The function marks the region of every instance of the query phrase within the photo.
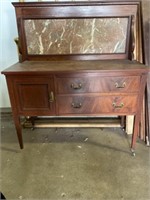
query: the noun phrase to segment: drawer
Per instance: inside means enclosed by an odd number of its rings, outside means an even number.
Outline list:
[[[137,92],[139,89],[140,81],[140,77],[138,76],[130,76],[112,77],[90,76],[84,76],[82,77],[57,77],[56,80],[56,86],[57,94],[64,94],[83,93],[90,93],[109,92]]]
[[[62,95],[58,95],[57,98],[57,106],[58,112],[60,115],[67,114],[84,114],[82,115],[91,114],[117,114],[133,114],[136,112],[137,106],[137,95],[133,95],[115,96],[108,96],[88,95],[74,95],[68,96]]]

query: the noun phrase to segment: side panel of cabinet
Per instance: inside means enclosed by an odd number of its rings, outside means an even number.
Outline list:
[[[53,99],[54,88],[53,79],[52,77],[36,77],[32,76],[34,77],[20,77],[14,80],[14,89],[17,102],[18,106],[18,110],[20,114],[29,115],[54,115],[55,113],[55,103]]]

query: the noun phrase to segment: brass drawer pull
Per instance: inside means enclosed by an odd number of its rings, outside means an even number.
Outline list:
[[[120,103],[120,105],[118,105],[114,102],[113,101],[112,105],[114,108],[119,109],[123,108],[124,104],[125,103]]]
[[[115,84],[116,89],[117,88],[125,88],[126,84],[126,82],[124,82],[121,84],[120,85],[117,81]]]
[[[80,82],[79,84],[75,83],[76,84],[72,83],[71,86],[72,89],[81,89],[82,88],[82,84]]]
[[[54,93],[51,91],[49,95],[49,101],[50,103],[54,102]]]
[[[73,108],[81,108],[82,104],[80,103],[73,103],[71,104]]]

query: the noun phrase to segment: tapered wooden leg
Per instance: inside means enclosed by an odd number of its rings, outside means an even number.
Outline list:
[[[19,117],[15,117],[14,121],[15,123],[16,130],[19,143],[21,149],[23,149],[23,145],[22,132],[21,126],[20,119]]]
[[[139,115],[137,116],[135,116],[134,128],[132,137],[131,148],[132,155],[135,156],[135,146],[137,138],[137,136],[139,132],[139,127],[140,119]]]

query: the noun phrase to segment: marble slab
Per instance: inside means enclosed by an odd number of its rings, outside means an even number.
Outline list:
[[[67,54],[94,54],[117,53],[124,53],[126,48],[126,38],[127,34],[128,18],[79,18],[77,19],[47,19],[42,20],[38,19],[39,20],[30,19],[25,21],[24,25],[27,45],[27,50],[28,54],[33,55],[44,55]]]

